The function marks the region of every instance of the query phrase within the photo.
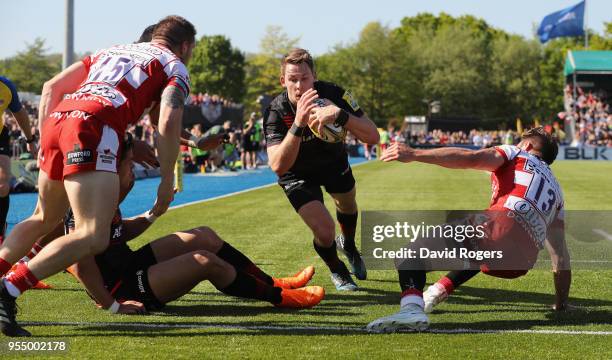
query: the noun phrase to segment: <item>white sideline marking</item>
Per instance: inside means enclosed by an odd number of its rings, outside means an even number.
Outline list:
[[[601,229],[593,229],[592,231],[600,235],[608,240],[612,241],[612,235]]]
[[[168,210],[172,210],[192,205],[203,203],[220,199],[236,195],[269,187],[277,184],[277,182],[273,182],[271,183],[259,186],[238,191],[206,199],[198,200],[170,207]],[[352,168],[371,162],[372,161],[363,161],[363,162],[349,166]]]
[[[289,331],[342,331],[368,333],[365,327],[318,326],[275,326],[259,325],[249,326],[225,324],[198,324],[148,323],[108,322],[23,322],[22,326],[75,326],[80,327],[97,326],[101,326],[105,327],[109,326],[140,329],[200,329],[204,330],[209,329],[258,330]],[[570,330],[507,329],[490,330],[463,328],[457,329],[432,329],[425,331],[426,333],[443,334],[493,334],[516,333],[541,334],[582,335],[602,335],[607,336],[612,335],[612,331],[592,331]]]

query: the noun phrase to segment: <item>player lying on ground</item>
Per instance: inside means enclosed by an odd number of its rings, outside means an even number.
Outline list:
[[[250,259],[223,240],[209,227],[200,227],[185,231],[180,231],[155,240],[135,251],[129,249],[127,242],[141,235],[157,217],[148,214],[131,219],[122,219],[119,208],[112,222],[110,243],[107,249],[94,257],[83,259],[71,267],[71,273],[81,281],[89,293],[100,306],[114,313],[138,313],[160,309],[167,303],[184,295],[202,281],[208,280],[221,292],[230,295],[267,301],[279,307],[294,308],[307,308],[318,304],[324,297],[324,289],[317,286],[304,287],[315,273],[311,265],[292,277],[284,278],[273,278],[256,266]],[[121,160],[119,171],[121,192],[120,201],[125,198],[134,184],[131,146],[126,145],[125,158]],[[37,244],[41,247],[64,233],[64,228],[61,224]],[[74,218],[70,210],[65,219],[66,232],[74,231]]]
[[[314,249],[332,272],[331,278],[338,291],[353,291],[358,289],[346,266],[337,256],[337,244],[347,257],[356,277],[364,281],[367,276],[365,265],[355,245],[355,233],[358,217],[355,182],[342,139],[332,142],[322,139],[323,127],[331,124],[349,131],[360,141],[373,144],[378,143],[379,135],[375,125],[368,117],[348,91],[332,83],[317,80],[313,59],[305,49],[293,49],[281,61],[280,83],[286,91],[274,98],[264,113],[264,128],[270,167],[279,177],[278,183],[283,189],[292,206],[312,232]],[[343,234],[335,239],[335,222],[323,202],[322,185],[334,200],[336,209],[336,218]]]
[[[526,274],[536,261],[539,250],[546,246],[551,255],[556,293],[556,309],[562,309],[567,302],[571,280],[570,259],[563,233],[563,200],[560,187],[549,166],[556,158],[558,147],[553,137],[541,127],[526,131],[517,147],[506,145],[475,151],[451,147],[428,150],[413,149],[403,144],[394,144],[381,155],[381,161],[421,162],[457,169],[475,169],[491,171],[493,195],[490,206],[482,215],[489,216],[483,223],[489,236],[485,239],[475,238],[457,245],[467,247],[471,246],[481,250],[503,250],[504,259],[493,263],[486,261],[476,263],[483,272],[495,277],[512,278]],[[429,320],[424,311],[423,291],[426,279],[426,271],[414,266],[417,260],[409,259],[398,265],[399,280],[401,288],[401,310],[397,313],[371,322],[367,329],[374,332],[388,332],[402,329],[423,330],[429,326]],[[503,263],[507,259],[512,259],[513,263]]]

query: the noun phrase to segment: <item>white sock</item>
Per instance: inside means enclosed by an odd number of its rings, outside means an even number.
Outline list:
[[[9,294],[15,298],[21,295],[21,291],[10,282],[8,280],[4,279],[3,280],[4,284]]]
[[[400,306],[402,309],[409,304],[415,304],[421,307],[422,308],[424,308],[424,301],[422,296],[414,295],[407,295],[403,297],[402,297],[400,302]]]

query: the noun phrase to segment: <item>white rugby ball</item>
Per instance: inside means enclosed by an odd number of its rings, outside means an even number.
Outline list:
[[[344,141],[347,133],[346,129],[342,126],[338,126],[334,123],[324,125],[322,133],[319,133],[317,128],[313,125],[309,125],[312,132],[316,137],[326,142],[333,143]],[[314,101],[319,107],[323,107],[327,106],[332,103],[326,99],[318,99]]]

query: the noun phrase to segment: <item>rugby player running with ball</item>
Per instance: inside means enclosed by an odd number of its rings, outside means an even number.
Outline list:
[[[367,279],[366,268],[355,245],[355,232],[358,215],[355,182],[341,136],[324,141],[325,126],[341,127],[349,131],[360,141],[371,144],[379,143],[379,135],[375,124],[369,119],[349,92],[337,85],[317,80],[313,59],[305,49],[292,49],[281,61],[280,83],[287,90],[274,99],[264,113],[264,129],[270,166],[279,178],[278,182],[295,210],[313,233],[315,250],[330,269],[332,281],[339,291],[353,291],[358,289],[346,266],[338,257],[336,243],[349,259],[354,275],[361,280]],[[335,239],[335,222],[324,205],[321,185],[334,199],[337,219],[343,234]]]

